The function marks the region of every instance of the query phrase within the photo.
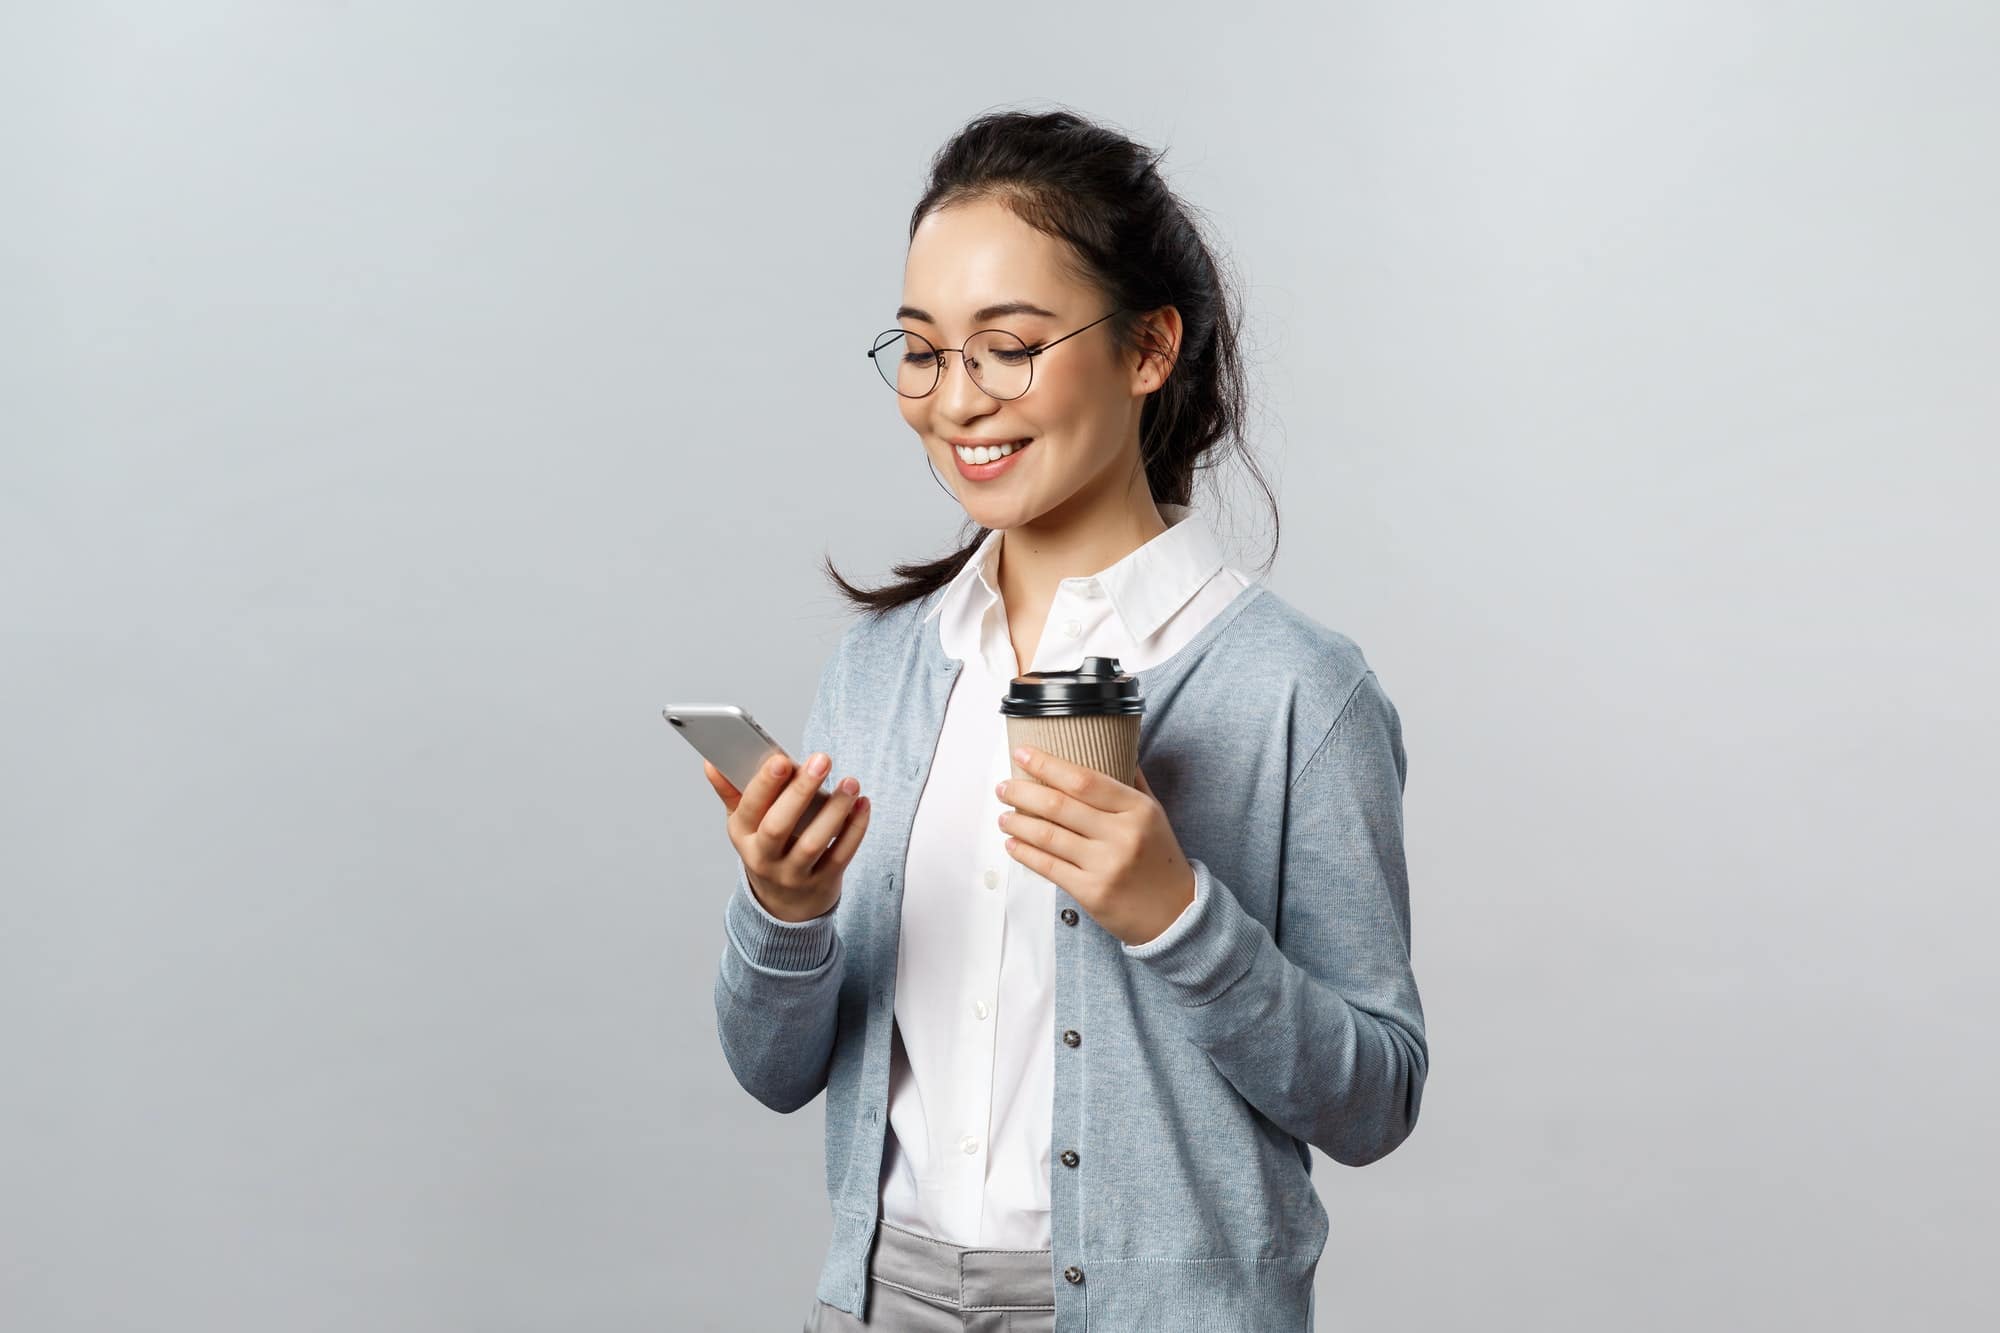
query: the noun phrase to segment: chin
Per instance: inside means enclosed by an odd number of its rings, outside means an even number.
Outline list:
[[[1011,506],[1005,509],[988,504],[981,506],[966,506],[967,516],[980,526],[992,530],[1004,529],[1019,525],[1021,518],[1017,508]]]

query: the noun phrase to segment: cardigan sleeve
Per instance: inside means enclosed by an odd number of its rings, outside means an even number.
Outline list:
[[[756,1100],[784,1114],[806,1105],[825,1087],[836,1028],[837,1001],[844,974],[844,947],[835,925],[835,908],[805,922],[787,923],[770,914],[753,895],[744,865],[731,846],[736,881],[724,908],[725,941],[713,989],[720,1046],[737,1080]],[[817,751],[830,751],[827,732],[840,704],[837,649],[824,666],[804,727],[799,761]]]
[[[1315,752],[1290,784],[1286,799],[1276,940],[1204,863],[1192,857],[1197,896],[1175,928],[1151,942],[1120,946],[1166,982],[1182,1006],[1188,1035],[1244,1098],[1281,1127],[1345,1165],[1361,1167],[1386,1155],[1409,1136],[1417,1120],[1428,1061],[1423,1015],[1411,964],[1411,934],[1402,816],[1406,763],[1398,714],[1372,671],[1363,674]]]

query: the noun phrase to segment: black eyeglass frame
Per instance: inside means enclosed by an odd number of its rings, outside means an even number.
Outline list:
[[[955,348],[938,346],[933,340],[919,332],[898,328],[883,331],[865,355],[875,363],[881,379],[903,398],[920,399],[933,394],[942,382],[943,353],[957,351],[963,362],[965,345]],[[881,363],[874,359],[893,339],[917,336],[931,346],[936,354],[933,385],[922,394],[905,394],[887,374],[881,374]],[[1123,312],[1124,307],[1118,307],[1081,328],[1037,346],[1029,347],[1011,330],[995,328],[977,330],[967,338],[966,344],[983,332],[1001,333],[1024,343],[1024,354],[1029,357],[1029,380],[1020,393],[1008,398],[993,394],[974,376],[969,376],[976,387],[997,401],[1015,401],[1032,389],[1035,359],[1054,346]]]

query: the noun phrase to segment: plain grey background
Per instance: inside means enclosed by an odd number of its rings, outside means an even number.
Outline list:
[[[1152,143],[1243,281],[1257,449],[1283,504],[1273,589],[1361,645],[1405,719],[1414,946],[1433,1060],[1419,1129],[1393,1156],[1360,1172],[1314,1157],[1333,1230],[1317,1276],[1320,1329],[1956,1328],[1996,1313],[1994,1096],[1995,448],[2000,420],[2000,12],[1981,3],[843,6],[454,3],[16,5],[0,10],[0,691],[0,1322],[12,1333],[82,1330],[792,1330],[805,1320],[828,1232],[820,1102],[781,1118],[738,1088],[718,1051],[710,996],[734,856],[697,758],[658,717],[668,700],[734,700],[792,741],[845,614],[814,567],[823,551],[866,581],[963,533],[861,349],[894,318],[907,222],[930,152],[983,109],[1067,105]],[[1233,468],[1201,502],[1247,568],[1270,553],[1262,500]]]

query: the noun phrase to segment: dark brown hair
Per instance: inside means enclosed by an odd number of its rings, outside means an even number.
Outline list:
[[[1067,260],[1082,279],[1099,287],[1120,312],[1105,324],[1120,350],[1138,349],[1146,335],[1138,316],[1171,304],[1181,315],[1182,335],[1174,366],[1142,408],[1139,453],[1154,502],[1189,505],[1197,472],[1216,465],[1210,453],[1232,440],[1272,506],[1275,557],[1277,506],[1244,442],[1245,388],[1239,349],[1240,307],[1190,209],[1171,191],[1156,169],[1165,152],[1154,153],[1120,133],[1066,110],[1042,113],[1014,111],[983,114],[967,124],[933,156],[927,187],[910,215],[911,237],[928,214],[942,207],[987,199],[999,202],[1036,229],[1066,244]],[[976,526],[972,537],[942,559],[895,564],[895,581],[872,589],[853,585],[824,557],[824,571],[851,605],[878,616],[949,584],[991,530]],[[1164,355],[1169,349],[1149,340],[1145,350]]]

